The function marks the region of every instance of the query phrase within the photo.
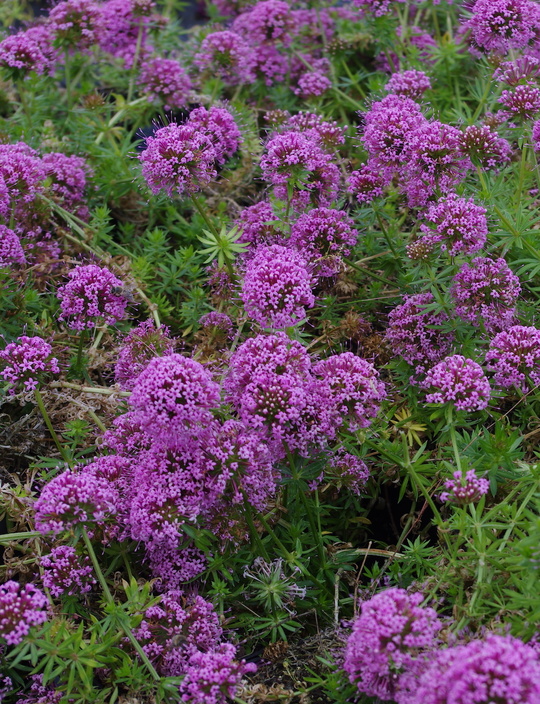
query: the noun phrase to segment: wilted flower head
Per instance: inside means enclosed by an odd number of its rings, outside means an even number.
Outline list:
[[[261,168],[265,179],[274,186],[274,191],[277,198],[286,201],[292,189],[292,203],[301,208],[310,204],[318,206],[329,205],[336,195],[339,182],[339,171],[336,165],[331,162],[331,156],[323,151],[318,142],[302,133],[289,131],[271,138],[266,146],[266,151],[261,160]]]
[[[454,278],[451,289],[451,293],[455,303],[456,314],[466,321],[477,326],[483,324],[488,332],[499,331],[511,325],[515,316],[516,302],[521,290],[519,278],[513,273],[504,259],[493,260],[488,258],[477,257],[470,263],[464,263]]]
[[[342,422],[348,422],[352,428],[364,428],[369,426],[373,418],[377,414],[381,403],[386,397],[385,385],[379,378],[379,373],[371,363],[350,352],[333,355],[318,362],[313,368],[313,373],[320,378],[328,385],[331,397],[341,418]]]
[[[123,283],[107,268],[94,265],[76,266],[68,275],[70,281],[57,289],[57,295],[61,303],[61,314],[60,319],[68,322],[69,326],[76,330],[92,329],[103,322],[111,325],[124,318],[127,301],[123,295],[119,295],[116,291],[122,289]]]
[[[494,374],[494,385],[505,388],[515,387],[521,389],[524,393],[532,387],[540,385],[540,330],[534,327],[514,326],[497,334],[491,342],[486,357],[487,369]]]
[[[170,110],[186,106],[189,101],[189,94],[192,88],[191,80],[184,69],[177,60],[156,57],[145,62],[142,67],[139,79],[141,86],[151,101],[163,105],[166,110]]]
[[[394,354],[401,355],[407,363],[416,366],[418,371],[423,371],[428,366],[439,361],[448,353],[454,336],[449,332],[445,333],[441,331],[441,325],[448,319],[445,313],[441,311],[427,311],[427,307],[434,303],[434,298],[431,292],[404,296],[403,303],[393,309],[389,314],[389,323],[386,333],[386,338],[390,345]]]
[[[26,260],[23,248],[19,238],[16,233],[5,225],[0,224],[0,268],[7,268],[16,265],[24,265]]]
[[[0,639],[4,640],[8,645],[18,645],[29,634],[31,627],[40,625],[48,619],[44,609],[47,605],[47,599],[43,593],[31,583],[23,585],[11,580],[0,585]]]
[[[461,147],[464,153],[468,155],[473,162],[481,164],[484,168],[493,169],[498,168],[509,162],[511,158],[512,150],[510,143],[505,139],[501,137],[488,125],[471,125],[466,127],[461,137]]]
[[[537,3],[530,0],[477,0],[472,9],[472,17],[465,22],[464,28],[470,29],[474,45],[486,52],[492,51],[506,53],[512,49],[523,49],[536,38],[536,33],[540,25],[540,10]]]
[[[214,148],[215,158],[218,164],[222,164],[238,150],[242,139],[240,131],[233,116],[227,109],[213,106],[208,109],[201,107],[192,110],[189,116],[188,125],[193,127],[209,138]]]
[[[207,71],[213,75],[219,76],[226,84],[231,85],[246,83],[252,83],[255,79],[255,55],[253,50],[240,34],[234,31],[225,30],[207,35],[203,41],[200,49],[194,59],[195,65],[202,71]]]
[[[45,587],[56,597],[60,596],[64,593],[71,595],[86,593],[91,590],[95,580],[92,575],[93,569],[88,556],[78,555],[74,547],[63,545],[53,549],[50,554],[41,558],[40,563],[43,569],[42,581]]]
[[[412,69],[393,74],[385,87],[388,92],[415,100],[422,96],[424,92],[431,88],[431,82],[428,76],[422,71]]]
[[[311,289],[312,279],[305,258],[294,249],[278,245],[258,248],[254,256],[247,264],[241,295],[245,306],[246,313],[263,327],[286,328],[305,318],[305,309],[313,306],[315,299]]]
[[[85,472],[84,468],[77,472],[70,469],[55,477],[44,487],[34,506],[36,514],[36,529],[42,533],[58,533],[70,530],[81,524],[95,524],[102,525],[117,513],[118,501],[118,494],[111,482],[90,472]]]
[[[57,358],[52,356],[52,347],[40,337],[21,336],[14,342],[8,344],[4,350],[0,352],[0,360],[6,363],[1,373],[3,378],[11,383],[10,393],[13,394],[20,390],[29,391],[36,389],[41,379],[48,374],[59,374],[60,370]]]
[[[484,640],[473,640],[463,645],[459,645],[436,651],[430,661],[429,666],[420,677],[410,700],[411,704],[446,704],[451,701],[461,704],[491,704],[496,701],[520,704],[536,704],[540,697],[540,663],[536,649],[509,635],[503,636],[490,633]]]
[[[446,480],[444,484],[446,491],[442,492],[439,497],[441,501],[446,502],[453,503],[461,506],[476,502],[489,491],[489,480],[482,478],[478,478],[474,469],[470,469],[465,474],[460,470],[455,471],[453,475],[453,479]]]
[[[461,355],[453,355],[446,358],[430,369],[420,387],[429,392],[426,396],[426,402],[439,404],[450,403],[458,410],[473,411],[482,410],[487,407],[491,394],[490,385],[480,365],[474,361],[466,358]]]
[[[220,398],[219,387],[212,379],[211,375],[199,362],[179,354],[171,354],[153,358],[136,380],[129,402],[134,409],[142,412],[149,424],[148,432],[169,432],[174,435],[178,428],[178,424],[189,426],[209,423],[212,418],[211,410],[217,406]]]
[[[130,331],[124,339],[120,349],[115,367],[115,381],[125,390],[131,390],[135,384],[137,378],[153,358],[174,353],[174,342],[169,335],[169,329],[165,327],[156,328],[153,320],[149,319],[141,323]]]
[[[103,19],[100,5],[93,0],[64,0],[56,5],[49,11],[48,24],[57,46],[80,49],[89,47],[98,42],[100,34],[104,29]]]
[[[350,679],[362,693],[385,700],[394,699],[400,676],[404,672],[414,672],[422,661],[423,656],[437,646],[438,633],[443,626],[432,608],[420,606],[424,596],[420,593],[409,594],[404,589],[390,588],[377,594],[361,605],[361,613],[355,621],[346,646],[344,668]]]
[[[315,273],[320,276],[331,276],[338,272],[340,267],[341,256],[349,256],[352,247],[356,244],[358,236],[353,220],[343,211],[326,208],[315,208],[300,216],[291,229],[290,241],[291,245],[304,252],[315,266]]]
[[[348,186],[348,192],[353,194],[360,203],[371,203],[375,198],[382,197],[384,193],[384,187],[387,181],[382,177],[378,168],[373,164],[369,162],[362,165],[359,170],[354,171],[349,175]]]
[[[197,651],[191,657],[185,672],[185,676],[180,686],[180,692],[182,700],[194,704],[225,704],[229,699],[234,699],[238,686],[245,675],[256,671],[257,667],[252,663],[247,663],[243,660],[236,660],[236,649],[231,643],[227,643],[214,650],[206,652]]]

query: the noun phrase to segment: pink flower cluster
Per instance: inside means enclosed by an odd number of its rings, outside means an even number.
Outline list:
[[[385,87],[388,92],[404,97],[416,100],[421,97],[424,93],[431,88],[431,82],[429,78],[424,72],[412,69],[393,74]]]
[[[168,328],[164,327],[156,328],[153,320],[147,320],[133,328],[123,340],[115,366],[115,380],[123,390],[132,390],[137,378],[148,365],[152,358],[172,354],[174,350],[174,341],[170,338]]]
[[[241,231],[239,242],[251,245],[250,249],[255,248],[261,245],[283,244],[283,236],[279,229],[279,225],[280,221],[274,213],[272,206],[268,201],[262,201],[243,209],[235,224]]]
[[[458,410],[462,410],[472,412],[485,409],[489,402],[491,391],[489,383],[480,365],[474,361],[466,358],[461,355],[453,355],[446,358],[430,369],[420,387],[430,392],[426,396],[426,402],[439,404],[450,403]]]
[[[505,54],[511,50],[522,49],[526,47],[535,40],[540,26],[540,9],[537,3],[532,0],[476,0],[472,8],[472,16],[464,24],[464,29],[470,30],[473,46],[485,52],[495,52]]]
[[[45,595],[31,583],[23,585],[11,580],[0,585],[0,637],[9,645],[18,645],[29,634],[31,627],[43,624],[48,619],[45,609],[47,602]]]
[[[139,81],[143,89],[148,95],[150,101],[163,105],[166,111],[186,106],[189,101],[189,94],[192,88],[192,83],[189,77],[179,62],[175,60],[156,57],[145,62],[141,70]]]
[[[474,163],[478,163],[488,169],[495,169],[505,165],[510,161],[512,153],[512,148],[508,140],[501,137],[488,125],[471,125],[466,127],[461,136],[461,149]]]
[[[444,486],[446,490],[440,494],[440,500],[444,502],[448,502],[462,506],[471,503],[476,503],[484,495],[489,491],[489,480],[477,477],[475,469],[470,469],[463,475],[462,471],[458,470],[453,474],[453,478],[445,481]]]
[[[234,31],[227,30],[208,34],[202,42],[200,49],[194,59],[194,63],[201,71],[210,73],[219,76],[226,84],[231,85],[246,83],[252,83],[255,79],[255,55],[253,49],[246,42],[241,35]]]
[[[537,328],[517,325],[509,328],[497,334],[490,343],[486,358],[487,369],[494,374],[494,385],[504,388],[516,387],[525,393],[532,388],[540,385],[540,332]]]
[[[325,472],[325,479],[330,481],[339,487],[337,488],[346,487],[355,494],[361,495],[370,477],[370,472],[365,462],[355,455],[341,451],[336,453],[329,463]]]
[[[14,342],[8,344],[4,350],[0,352],[0,358],[5,364],[1,374],[4,379],[11,383],[10,393],[14,394],[18,391],[32,391],[36,389],[44,376],[50,374],[59,374],[60,370],[57,358],[52,356],[52,347],[40,337],[21,336]]]
[[[102,323],[111,325],[124,318],[127,305],[127,300],[123,295],[119,295],[115,290],[122,289],[123,283],[107,268],[91,264],[76,267],[68,273],[69,281],[57,289],[57,296],[61,303],[61,311],[60,320],[66,320],[70,327],[80,331],[93,328]]]
[[[55,42],[65,48],[87,48],[98,42],[100,35],[105,29],[103,18],[99,4],[93,0],[64,0],[56,5],[50,10],[47,21],[48,27]]]
[[[74,547],[63,545],[53,549],[51,553],[41,558],[40,563],[43,569],[42,581],[45,586],[53,596],[57,597],[65,593],[69,595],[88,593],[96,582],[92,575],[93,571],[89,557],[78,555]]]

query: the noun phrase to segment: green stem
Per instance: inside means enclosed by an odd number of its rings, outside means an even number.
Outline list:
[[[205,222],[207,226],[214,236],[218,239],[219,235],[215,227],[208,217],[194,193],[192,193],[191,196],[192,201],[196,208],[199,213]]]
[[[524,138],[521,154],[521,159],[519,173],[519,177],[518,184],[514,199],[516,210],[518,209],[521,201],[525,177],[525,170],[527,158],[527,152],[528,154],[527,145]]]
[[[135,51],[133,61],[129,83],[127,99],[127,103],[131,102],[134,86],[135,79],[137,75],[138,63],[142,42],[143,32],[143,22],[140,18],[137,38]]]
[[[76,370],[79,375],[82,375],[83,369],[82,361],[84,344],[86,339],[86,328],[80,332],[79,341],[77,353],[76,366]]]
[[[82,536],[87,550],[92,562],[96,575],[104,593],[106,601],[112,606],[116,606],[115,602],[104,575],[101,569],[91,542],[85,527],[82,528]],[[123,614],[120,620],[121,627],[150,673],[154,680],[160,681],[161,679],[148,657],[133,634],[129,625],[126,621],[127,614]]]
[[[456,467],[463,476],[463,473],[460,456],[457,444],[457,437],[454,423],[453,412],[453,408],[451,407],[448,413],[448,421],[451,440],[455,459],[456,463]]]
[[[400,259],[391,240],[385,227],[381,217],[378,211],[376,211],[376,216],[380,227],[384,237],[386,241],[396,260]]]
[[[377,280],[381,282],[391,286],[395,286],[395,282],[391,282],[390,280],[375,273],[366,268],[360,267],[350,260],[346,258],[344,258],[345,263],[352,268],[359,272]]]
[[[242,493],[244,500],[244,515],[245,515],[251,537],[253,541],[257,546],[261,555],[264,559],[269,560],[269,556],[255,525],[252,517],[251,506],[243,490]]]
[[[34,393],[36,402],[47,427],[62,458],[67,464],[70,464],[70,460],[53,427],[51,421],[44,404],[42,395],[38,389],[35,389]]]

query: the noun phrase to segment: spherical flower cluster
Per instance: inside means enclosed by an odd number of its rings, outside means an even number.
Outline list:
[[[491,342],[486,357],[487,369],[494,374],[494,385],[505,388],[515,387],[521,389],[524,393],[533,386],[540,386],[540,330],[534,327],[514,326],[497,334]]]
[[[142,166],[142,174],[154,195],[163,190],[170,196],[199,191],[202,186],[207,185],[217,174],[215,167],[216,153],[211,139],[193,125],[180,125],[172,123],[157,130],[154,135],[146,138],[146,148],[139,156]]]
[[[438,634],[442,626],[433,608],[419,606],[423,600],[423,595],[419,593],[409,594],[404,589],[392,588],[381,592],[362,604],[360,616],[355,621],[346,646],[344,668],[350,679],[362,693],[385,700],[394,699],[396,691],[399,691],[399,678],[402,673],[414,671],[422,660],[422,656],[436,646]]]
[[[59,374],[60,370],[57,358],[52,356],[52,347],[40,337],[21,336],[14,342],[8,344],[4,350],[0,352],[0,359],[7,364],[1,372],[2,377],[13,385],[9,392],[14,395],[18,390],[31,391],[36,389],[42,377],[47,374]]]
[[[426,395],[426,402],[439,404],[450,403],[458,410],[471,411],[483,410],[487,407],[491,393],[490,385],[480,365],[472,360],[459,355],[453,355],[446,358],[430,369],[421,385],[422,388],[430,392]]]
[[[307,71],[299,77],[297,86],[292,90],[295,94],[305,99],[321,96],[332,87],[332,82],[329,77],[320,71]]]
[[[535,39],[540,23],[540,10],[537,3],[530,0],[477,0],[472,9],[472,16],[465,24],[465,28],[471,30],[474,45],[487,52],[493,51],[502,53],[506,53],[512,49],[522,49]]]
[[[246,674],[255,672],[257,668],[255,664],[236,660],[236,648],[230,643],[220,645],[218,649],[207,652],[198,651],[193,654],[186,669],[185,677],[180,686],[180,693],[182,701],[194,704],[224,704],[234,698],[239,684]]]
[[[241,14],[233,23],[233,29],[241,34],[254,46],[264,45],[266,43],[275,43],[279,41],[286,45],[291,42],[290,30],[292,26],[291,9],[288,2],[281,0],[264,0],[255,4],[252,9]]]
[[[115,367],[115,380],[123,390],[132,390],[137,378],[147,366],[152,358],[172,354],[174,350],[174,341],[170,338],[168,328],[162,326],[156,330],[154,321],[149,319],[141,323],[130,331],[124,339],[120,349]]]
[[[258,248],[253,258],[248,262],[241,293],[247,315],[263,326],[270,326],[276,328],[283,328],[291,326],[305,317],[305,309],[314,306],[315,298],[311,290],[312,280],[306,261],[302,255],[293,249],[279,245]]]
[[[369,163],[362,165],[360,169],[352,172],[349,176],[348,183],[348,192],[353,194],[360,203],[369,203],[378,198],[383,196],[385,183],[385,179],[383,179],[378,169]]]
[[[473,640],[463,645],[459,645],[438,651],[431,660],[430,665],[421,677],[409,704],[492,704],[497,701],[512,704],[536,704],[540,699],[540,661],[534,648],[511,636],[490,634],[483,640]]]
[[[391,11],[394,0],[353,0],[353,5],[365,12],[365,13],[374,17],[380,17],[386,15]],[[395,0],[398,2],[405,2],[405,0]]]
[[[489,491],[489,480],[477,477],[474,469],[470,469],[463,475],[462,471],[458,470],[453,473],[453,479],[446,480],[444,484],[446,491],[442,492],[439,497],[441,501],[453,503],[461,506],[476,502]]]
[[[451,293],[455,303],[455,313],[466,321],[477,326],[483,324],[488,332],[501,330],[511,325],[515,315],[516,302],[521,290],[519,279],[513,273],[504,259],[493,260],[488,258],[477,257],[470,263],[465,263],[460,269],[454,278],[451,289]]]
[[[314,366],[313,373],[320,378],[328,385],[332,399],[343,422],[347,420],[352,428],[364,428],[369,426],[373,417],[377,414],[380,404],[386,396],[385,385],[379,378],[379,373],[372,364],[350,352],[345,352],[320,361]]]
[[[101,5],[103,28],[98,39],[101,50],[121,60],[126,69],[135,69],[134,62],[138,57],[138,64],[143,64],[149,56],[151,49],[148,44],[148,25],[150,18],[148,17],[155,4],[146,0],[107,0]]]
[[[461,148],[461,132],[456,128],[440,122],[434,121],[417,126],[407,139],[403,154],[403,161],[406,166],[406,174],[400,186],[407,196],[410,205],[415,207],[424,206],[434,192],[446,193],[454,189],[456,185],[462,181],[471,165],[469,158],[464,154]]]
[[[10,193],[17,196],[18,204],[23,206],[34,201],[37,195],[43,192],[43,183],[47,176],[46,168],[36,151],[23,142],[0,145],[0,173]]]
[[[404,97],[415,100],[421,97],[423,93],[431,88],[431,82],[428,76],[422,71],[412,69],[393,74],[385,87],[388,92]]]
[[[254,69],[255,65],[255,56],[253,50],[236,31],[225,30],[207,35],[203,41],[200,49],[194,59],[194,64],[202,71],[207,71],[214,75],[219,76],[226,84],[231,85],[246,83],[252,83],[255,79]]]
[[[32,584],[21,585],[13,580],[0,585],[0,637],[9,645],[17,645],[28,635],[31,627],[40,625],[46,621],[47,616],[44,610],[47,605],[47,600],[44,594]]]
[[[532,79],[536,79],[540,74],[540,59],[530,55],[519,56],[513,61],[502,62],[494,72],[493,77],[506,85],[513,87],[519,84],[528,82]]]
[[[221,165],[238,150],[242,139],[240,131],[233,117],[229,111],[224,108],[213,106],[208,109],[201,107],[194,109],[189,116],[188,125],[193,127],[200,133],[208,137],[214,148],[216,162]]]
[[[325,473],[325,478],[338,486],[337,488],[346,487],[355,494],[361,495],[370,476],[370,472],[364,461],[354,455],[344,452],[338,452],[330,461],[327,466]]]
[[[252,248],[256,248],[260,245],[280,244],[282,239],[282,235],[278,228],[279,219],[274,213],[271,204],[266,201],[262,201],[252,206],[243,209],[235,224],[241,230],[238,242],[249,244]]]
[[[286,129],[300,132],[320,145],[324,149],[330,152],[336,151],[337,147],[345,142],[345,128],[338,125],[336,121],[326,121],[319,115],[307,112],[300,112],[295,115],[288,118],[286,122]]]
[[[485,168],[490,169],[498,168],[504,165],[510,161],[512,153],[512,148],[508,140],[501,137],[488,125],[471,125],[466,127],[461,136],[461,148],[464,153],[468,155],[474,163],[478,163]]]
[[[488,231],[486,215],[486,209],[475,204],[473,199],[462,198],[453,193],[447,196],[440,198],[437,203],[430,206],[427,213],[426,218],[429,224],[422,224],[420,229],[424,234],[423,239],[427,239],[430,244],[440,244],[441,251],[447,251],[450,256],[455,256],[461,254],[470,255],[480,250],[486,243]]]
[[[139,81],[143,89],[147,94],[150,101],[164,106],[165,110],[169,110],[186,106],[189,101],[189,94],[192,88],[191,80],[179,62],[172,59],[167,59],[160,57],[156,57],[144,63],[141,70]]]
[[[61,311],[60,320],[66,320],[71,328],[81,331],[87,329],[92,329],[103,322],[111,325],[124,318],[127,305],[126,297],[117,294],[115,290],[121,288],[123,284],[113,273],[106,268],[95,265],[83,265],[75,268],[68,273],[69,280],[66,284],[58,288],[57,295],[61,303]]]
[[[434,303],[433,293],[428,292],[420,294],[408,295],[404,297],[403,302],[389,313],[389,323],[386,333],[386,339],[390,345],[394,354],[401,355],[406,362],[417,367],[417,371],[424,371],[425,367],[438,362],[449,352],[454,336],[449,332],[445,333],[441,329],[442,324],[448,319],[444,312],[425,310]]]
[[[16,233],[5,225],[0,224],[0,268],[5,268],[10,267],[16,264],[21,265],[25,264],[26,260],[23,248],[19,238]]]
[[[331,156],[323,151],[317,141],[299,132],[289,131],[272,137],[266,146],[266,151],[261,160],[261,168],[265,179],[273,185],[276,197],[284,201],[288,200],[289,188],[293,191],[292,203],[301,208],[310,204],[318,206],[328,205],[336,196],[339,182],[339,171],[336,165],[331,162]]]
[[[316,273],[321,276],[332,276],[340,270],[340,257],[349,255],[352,247],[356,244],[358,236],[353,220],[348,216],[346,212],[327,208],[316,208],[306,213],[301,215],[291,228],[290,244],[304,252],[314,264]]]
[[[212,330],[213,332],[220,333],[230,339],[234,338],[233,329],[233,322],[227,314],[216,311],[212,311],[202,316],[199,320],[199,325],[206,330]]]
[[[532,120],[537,116],[540,111],[540,89],[533,83],[516,85],[514,88],[502,91],[499,101],[502,105],[506,107],[506,113],[509,117],[518,118],[525,121]]]
[[[69,530],[81,524],[103,524],[117,513],[118,501],[118,494],[110,482],[103,478],[95,476],[92,472],[81,471],[77,472],[70,469],[52,479],[43,489],[34,506],[36,514],[36,529],[42,533],[58,533]]]
[[[365,116],[365,125],[361,139],[369,155],[371,165],[375,168],[380,170],[386,181],[391,179],[394,174],[404,162],[403,151],[411,133],[426,121],[417,103],[411,99],[391,94],[372,105],[371,109]]]
[[[48,18],[48,25],[56,43],[63,47],[86,48],[98,42],[101,33],[104,29],[103,19],[100,6],[93,0],[65,0],[60,2],[50,10]]]
[[[289,64],[288,57],[278,48],[272,43],[258,45],[254,53],[254,70],[257,77],[262,78],[267,86],[270,86],[281,83],[285,80],[289,69]]]
[[[76,156],[68,156],[62,153],[53,152],[45,154],[42,158],[42,162],[46,169],[48,177],[51,181],[50,188],[55,196],[59,199],[64,206],[73,207],[79,205],[83,202],[88,168],[87,164],[84,158]]]
[[[177,429],[178,424],[189,426],[208,423],[212,418],[211,410],[219,404],[220,396],[219,387],[212,379],[211,375],[199,362],[178,354],[171,354],[153,358],[136,380],[129,402],[133,408],[143,413],[149,424],[148,431],[152,433],[161,431],[166,432]]]
[[[95,581],[92,575],[92,567],[88,556],[80,557],[73,546],[60,546],[53,549],[50,554],[41,558],[40,563],[43,569],[42,581],[45,587],[49,589],[53,596],[58,597],[65,593],[72,595],[86,593],[90,591]]]
[[[19,33],[5,38],[0,44],[0,67],[7,69],[12,73],[15,78],[19,76],[24,76],[28,73],[33,71],[38,74],[42,74],[48,71],[52,68],[52,64],[42,50],[38,42],[25,32],[19,32]]]

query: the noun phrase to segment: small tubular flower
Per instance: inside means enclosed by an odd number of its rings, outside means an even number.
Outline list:
[[[57,358],[52,356],[52,347],[40,337],[21,336],[15,342],[9,343],[5,349],[0,352],[0,358],[6,365],[1,373],[2,377],[13,385],[9,392],[13,394],[20,390],[29,391],[35,390],[43,377],[49,374],[59,374],[60,370]]]
[[[458,470],[453,473],[453,478],[449,479],[444,482],[445,491],[441,493],[439,497],[441,501],[456,504],[462,506],[472,503],[476,503],[484,495],[489,491],[489,480],[477,477],[475,469],[470,469],[463,475],[462,471]]]
[[[54,548],[50,554],[42,557],[40,563],[43,569],[42,581],[45,586],[53,596],[58,597],[65,593],[69,595],[81,594],[89,592],[95,583],[92,566],[88,557],[78,555],[74,547],[65,545]]]
[[[426,396],[426,402],[439,404],[450,403],[458,410],[462,410],[472,412],[485,409],[488,405],[491,394],[491,389],[488,381],[480,365],[472,360],[459,355],[453,355],[446,358],[430,369],[420,387],[429,392]]]
[[[29,634],[31,627],[43,624],[47,619],[45,608],[47,604],[47,599],[43,593],[31,583],[22,585],[14,581],[10,580],[0,586],[0,637],[9,645],[18,645]]]
[[[189,94],[192,88],[192,83],[187,73],[177,60],[157,57],[146,61],[142,66],[139,82],[151,102],[163,105],[166,110],[170,110],[186,106],[189,101]]]
[[[486,357],[487,370],[495,374],[493,378],[495,385],[504,388],[516,387],[525,393],[533,387],[540,385],[540,330],[534,327],[518,326],[513,326],[496,335],[491,342]]]

